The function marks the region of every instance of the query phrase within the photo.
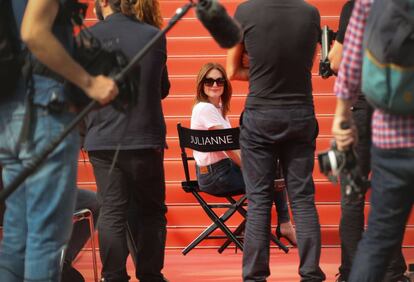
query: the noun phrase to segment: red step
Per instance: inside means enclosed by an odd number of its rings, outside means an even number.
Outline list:
[[[170,138],[167,138],[167,141],[168,147],[165,151],[165,155],[164,156],[166,160],[171,159],[180,159],[181,150],[179,146],[179,142],[178,138],[174,137]],[[316,148],[316,153],[327,150],[330,146],[331,139],[329,138],[323,137],[319,137],[318,139],[317,137]],[[79,162],[82,166],[84,162],[88,162],[89,160],[87,152],[81,151],[79,153]]]
[[[176,129],[177,123],[181,123],[184,127],[190,127],[190,116],[177,117],[175,116],[169,116],[166,119],[167,131],[168,137],[177,137],[178,135]],[[317,115],[317,119],[319,124],[319,137],[328,137],[332,136],[331,131],[333,115]],[[233,127],[238,126],[239,122],[239,116],[235,116],[229,115],[229,119]]]
[[[227,49],[222,48],[216,43],[212,37],[167,37],[167,51],[169,57],[197,56],[225,56],[227,53]],[[319,43],[316,50],[317,56],[317,60],[320,56],[321,51]]]
[[[210,37],[208,30],[204,28],[200,21],[196,18],[183,18],[167,33],[167,37]],[[327,16],[325,17],[321,16],[321,26],[328,25],[331,30],[337,30],[339,22],[339,17],[331,17]],[[94,25],[98,20],[94,18],[89,18],[84,22],[87,27]],[[164,26],[168,25],[168,19],[164,19]]]
[[[207,226],[211,224],[211,221],[200,205],[189,205],[185,206],[179,205],[169,205],[168,208],[167,219],[169,227],[179,226],[194,227],[203,226]],[[339,202],[338,204],[317,204],[316,206],[320,219],[320,224],[325,226],[330,225],[334,226],[338,225],[341,214]],[[236,213],[227,221],[227,225],[235,227],[243,220],[240,214]],[[414,229],[414,214],[411,214],[411,215],[407,224]],[[272,208],[272,224],[276,224],[276,215],[275,208]],[[215,209],[215,212],[219,215],[223,214],[227,209]],[[369,205],[365,205],[365,214],[368,215],[369,211]],[[365,224],[367,224],[367,217],[365,217]],[[225,204],[225,200],[221,202]]]
[[[198,19],[194,18],[185,18],[180,21],[168,32],[167,37],[191,37],[210,36],[208,31],[204,28]],[[328,25],[332,30],[337,30],[339,21],[339,17],[323,17],[322,15],[321,22],[321,26]],[[165,24],[167,24],[167,20],[165,20]]]
[[[167,226],[167,237],[166,248],[177,248],[182,249],[184,248],[197,237],[200,233],[204,231],[205,227],[176,227]],[[331,226],[321,226],[321,232],[322,246],[339,246],[340,242],[339,235],[339,231],[337,226]],[[414,229],[412,226],[408,226],[406,229],[403,245],[405,247],[414,247]],[[198,248],[217,248],[223,244],[224,239],[209,239],[201,242],[198,246]],[[213,235],[224,235],[220,230],[218,230],[214,232],[213,231]],[[95,237],[95,242],[99,248],[99,242],[98,237],[96,232]],[[89,242],[85,244],[85,248],[90,248]],[[272,228],[273,234],[274,232],[275,226],[273,224]],[[285,242],[283,238],[282,240],[286,245],[289,242]],[[273,248],[276,246],[272,244],[271,247]],[[231,244],[230,248],[234,248]],[[411,259],[407,257],[408,261]]]
[[[343,4],[346,0],[334,0],[336,1],[328,0],[311,0],[306,2],[308,2],[318,8],[321,15],[330,16],[335,16],[339,15]],[[175,14],[177,9],[180,8],[189,1],[165,0],[161,0],[160,3],[161,14],[166,18],[170,18]],[[220,2],[226,9],[229,15],[234,15],[237,6],[244,1],[238,0],[222,0],[218,2]],[[80,2],[89,3],[89,8],[86,17],[88,19],[95,19],[96,17],[93,11],[94,4],[94,0],[83,0]],[[186,17],[196,17],[194,8],[187,13]]]
[[[190,228],[168,228],[167,233],[167,246],[169,247],[173,246],[183,248],[196,238],[205,228],[198,228],[192,227]],[[339,231],[337,226],[322,226],[321,230],[322,236],[322,246],[337,246],[340,244],[339,235]],[[403,243],[403,246],[412,247],[414,246],[414,228],[408,227],[406,231]],[[209,240],[205,240],[199,245],[202,247],[215,247],[220,246],[224,241],[220,239],[213,239]],[[213,235],[217,235],[222,234],[219,230],[218,232]]]
[[[203,56],[200,55],[196,57],[169,57],[167,61],[167,65],[169,74],[174,75],[184,76],[189,75],[197,75],[199,71],[203,65],[209,62],[213,62],[221,64],[225,67],[226,65],[226,55]],[[312,72],[314,76],[318,75],[319,67],[319,56],[317,56],[313,65]]]
[[[166,189],[166,193],[167,197],[166,201],[169,205],[188,204],[193,204],[197,203],[196,200],[192,194],[184,192],[181,186],[181,182],[167,182]],[[340,193],[339,186],[336,186],[328,182],[315,182],[316,190],[316,202],[333,202],[338,203],[340,200]],[[220,203],[224,202],[222,198],[218,197],[211,196],[205,193],[202,193],[204,198],[211,203]]]
[[[330,16],[335,16],[339,15],[343,4],[346,1],[342,0],[312,0],[308,1],[305,1],[317,7],[321,15]],[[184,5],[186,1],[165,0],[160,1],[161,7],[162,15],[169,18],[175,14],[176,10]],[[244,1],[238,0],[221,0],[220,3],[224,5],[229,15],[234,15],[237,6]],[[195,12],[193,8],[186,16],[189,17],[195,17]]]
[[[174,159],[172,160],[166,160],[164,163],[165,175],[166,181],[181,181],[185,179],[182,163],[182,161]],[[85,162],[78,165],[78,182],[89,183],[95,182],[95,179],[92,166],[89,162]],[[326,177],[319,172],[318,160],[315,160],[315,164],[314,168],[313,175],[315,181],[326,181]],[[195,173],[192,168],[190,172],[192,178],[195,178]],[[189,165],[193,167],[193,161]]]
[[[192,194],[184,192],[181,186],[181,181],[166,181],[166,202],[168,205],[187,204],[195,204],[196,200]],[[314,183],[316,188],[315,198],[315,202],[327,202],[336,203],[340,201],[340,190],[338,185],[334,185],[329,182],[325,181],[318,181]],[[88,183],[84,182],[85,183],[80,182],[78,185],[79,188],[95,191],[97,190],[95,183],[91,182]],[[203,192],[203,196],[209,203],[219,203],[223,202],[223,199],[205,194]]]
[[[171,84],[170,95],[169,97],[176,95],[189,95],[194,97],[195,93],[196,85],[196,72],[192,75],[186,76],[170,75],[170,80]],[[319,76],[312,76],[313,89],[313,93],[317,94],[326,93],[333,93],[334,81],[334,77],[327,79],[323,79]],[[248,82],[244,81],[232,81],[233,93],[236,94],[248,94]],[[334,106],[332,104],[332,109]]]
[[[180,182],[184,178],[176,129],[177,121],[188,127],[195,93],[195,84],[196,76],[202,64],[211,61],[217,61],[225,65],[227,51],[219,47],[211,37],[208,32],[197,19],[193,8],[167,35],[168,63],[171,85],[170,96],[163,101],[163,107],[166,117],[168,135],[167,140],[170,148],[166,152],[165,170],[166,176],[168,215],[168,231],[167,248],[182,248],[194,239],[205,227],[210,222],[196,202],[192,195],[183,191]],[[329,183],[325,177],[319,173],[318,163],[315,161],[314,175],[316,188],[316,199],[322,225],[322,241],[324,245],[339,245],[338,226],[340,215],[340,207],[339,203],[340,195],[339,187]],[[312,79],[314,92],[315,109],[319,123],[320,133],[317,142],[317,152],[325,150],[330,146],[332,119],[335,107],[335,98],[332,94],[333,90],[334,78],[325,80],[317,75],[319,55],[315,57]],[[339,22],[339,13],[345,0],[310,0],[309,2],[318,8],[322,17],[322,25],[327,24],[331,29],[336,30]],[[248,92],[248,82],[232,81],[233,90],[232,111],[229,116],[233,126],[237,126],[240,113],[244,106],[245,97]],[[88,160],[87,154],[79,154],[79,165],[78,186],[92,190],[96,190],[96,186],[91,165]],[[176,9],[189,2],[174,0],[161,0],[160,5],[165,25],[173,15]],[[412,212],[409,222],[404,243],[414,247],[414,217]],[[233,16],[236,6],[244,0],[222,0],[221,2],[227,9],[229,14]],[[88,10],[86,25],[96,24],[96,19],[92,12],[94,0],[82,0],[91,4]],[[202,246],[219,246],[223,240],[210,240],[202,243]],[[205,196],[210,202],[221,202],[220,198]],[[231,220],[230,224],[234,226],[238,223],[237,218]],[[368,204],[365,209],[370,209]]]
[[[179,140],[176,138],[168,138],[167,141],[168,147],[169,148],[165,150],[165,159],[180,159],[180,156],[181,150],[179,146]],[[316,150],[317,153],[323,151],[327,150],[330,146],[331,139],[323,137],[317,139]]]
[[[227,49],[223,49],[215,42],[213,38],[209,37],[168,37],[167,42],[167,51],[169,58],[196,57],[222,57],[227,55]],[[321,53],[321,49],[319,43],[316,47],[316,59],[319,60]]]
[[[187,115],[191,116],[192,109],[194,105],[194,100],[195,96],[187,95],[180,96],[176,95],[163,100],[163,104],[164,114],[167,116],[178,116]],[[336,97],[332,95],[314,95],[314,103],[316,111],[320,114],[334,114],[335,107],[336,101]],[[231,104],[230,113],[232,115],[240,115],[240,114],[244,108],[246,96],[238,96],[234,95],[231,100]]]

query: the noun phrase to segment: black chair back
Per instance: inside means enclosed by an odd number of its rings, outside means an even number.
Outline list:
[[[187,156],[186,148],[202,152],[213,152],[231,150],[236,150],[240,148],[239,141],[240,128],[234,128],[215,130],[200,130],[190,129],[182,126],[178,122],[177,128],[181,150],[181,154],[186,180],[189,184],[191,182],[188,163],[189,160],[195,160],[192,156]]]

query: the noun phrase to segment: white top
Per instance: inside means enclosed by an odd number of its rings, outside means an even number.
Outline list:
[[[209,128],[216,126],[221,126],[224,128],[231,128],[230,122],[228,118],[223,118],[221,112],[221,108],[216,108],[213,104],[206,102],[199,102],[193,107],[191,119],[191,129],[204,130],[209,130]],[[201,166],[205,166],[213,164],[223,159],[228,158],[227,154],[224,151],[220,152],[213,152],[207,153],[203,152],[193,151],[193,155],[197,165]]]

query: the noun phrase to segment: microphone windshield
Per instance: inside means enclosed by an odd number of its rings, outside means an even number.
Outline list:
[[[242,40],[242,30],[238,22],[232,19],[227,13],[225,8],[219,3],[215,0],[200,0],[196,6],[196,13],[197,17],[215,40],[222,48],[229,48],[233,47],[237,44]]]

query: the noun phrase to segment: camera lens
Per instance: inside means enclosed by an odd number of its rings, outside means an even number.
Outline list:
[[[326,175],[331,173],[331,169],[332,169],[330,161],[328,156],[328,152],[326,152],[318,154],[318,158],[319,166],[321,172]]]

